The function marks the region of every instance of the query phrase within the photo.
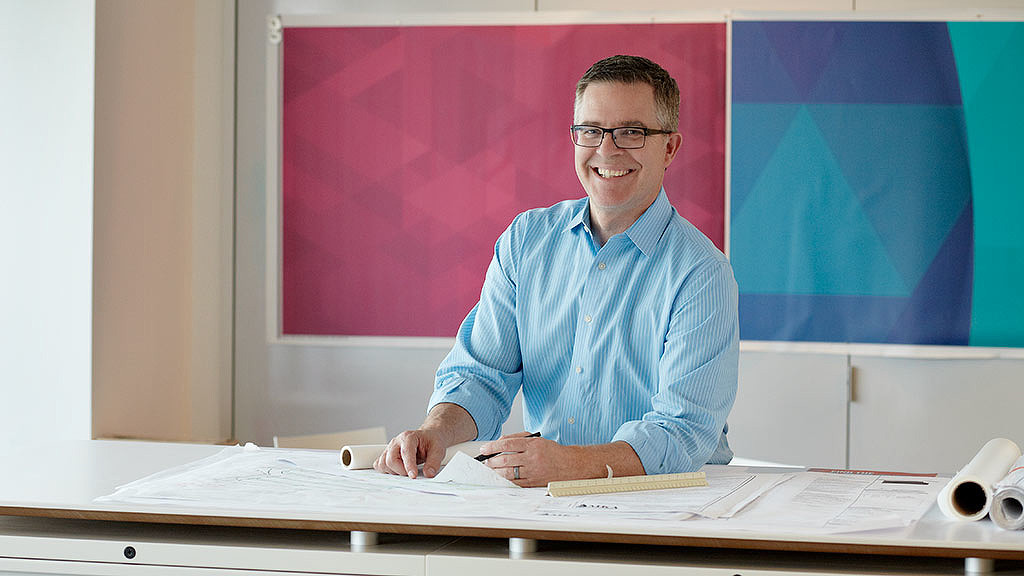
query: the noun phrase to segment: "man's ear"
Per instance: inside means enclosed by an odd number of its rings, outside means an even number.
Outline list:
[[[665,158],[664,167],[667,169],[681,148],[682,142],[682,137],[679,132],[675,132],[668,135],[665,146]]]

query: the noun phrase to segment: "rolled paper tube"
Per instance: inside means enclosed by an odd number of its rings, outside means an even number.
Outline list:
[[[1004,486],[995,490],[992,505],[989,513],[994,523],[1001,528],[1008,530],[1019,530],[1024,528],[1024,488],[1017,486]]]
[[[1003,438],[996,438],[987,442],[968,464],[957,473],[938,495],[937,500],[940,511],[951,519],[970,521],[978,520],[985,517],[991,509],[993,498],[993,486],[1005,476],[1015,460],[1021,457],[1021,450],[1014,442]]]
[[[995,485],[992,505],[989,514],[995,524],[1001,528],[1009,530],[1019,530],[1024,528],[1024,455],[1012,465],[1008,475]]]
[[[370,445],[354,445],[342,447],[340,454],[340,461],[343,467],[350,470],[355,470],[372,468],[375,460],[386,448],[386,444],[374,444]],[[444,466],[457,452],[462,452],[472,457],[479,455],[480,446],[486,442],[479,441],[471,441],[454,445],[448,448],[440,465]]]

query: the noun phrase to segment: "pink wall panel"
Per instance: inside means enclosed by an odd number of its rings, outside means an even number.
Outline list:
[[[286,28],[283,65],[282,318],[284,335],[451,336],[477,298],[496,238],[519,211],[585,195],[575,175],[569,130],[575,82],[595,60],[618,53],[639,54],[659,62],[679,81],[683,100],[680,123],[684,147],[666,176],[666,190],[677,209],[721,247],[724,240],[725,24],[422,27]]]

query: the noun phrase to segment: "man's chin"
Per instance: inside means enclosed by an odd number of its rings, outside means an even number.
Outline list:
[[[594,199],[604,205],[611,205],[620,204],[627,201],[634,196],[636,192],[633,186],[628,182],[612,182],[600,180],[589,182],[585,188],[590,198]]]
[[[641,196],[634,190],[628,189],[620,189],[610,190],[606,188],[597,187],[586,189],[591,209],[597,209],[609,213],[634,211],[642,206],[641,212],[651,205],[656,198],[657,194]]]

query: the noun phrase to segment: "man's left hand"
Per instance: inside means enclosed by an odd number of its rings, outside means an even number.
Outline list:
[[[611,467],[615,476],[642,475],[644,471],[642,464],[630,445],[624,442],[590,446],[564,446],[553,441],[523,432],[504,436],[481,446],[481,454],[500,453],[484,462],[501,475],[522,487],[545,486],[552,481],[605,477],[608,473],[607,466]]]

